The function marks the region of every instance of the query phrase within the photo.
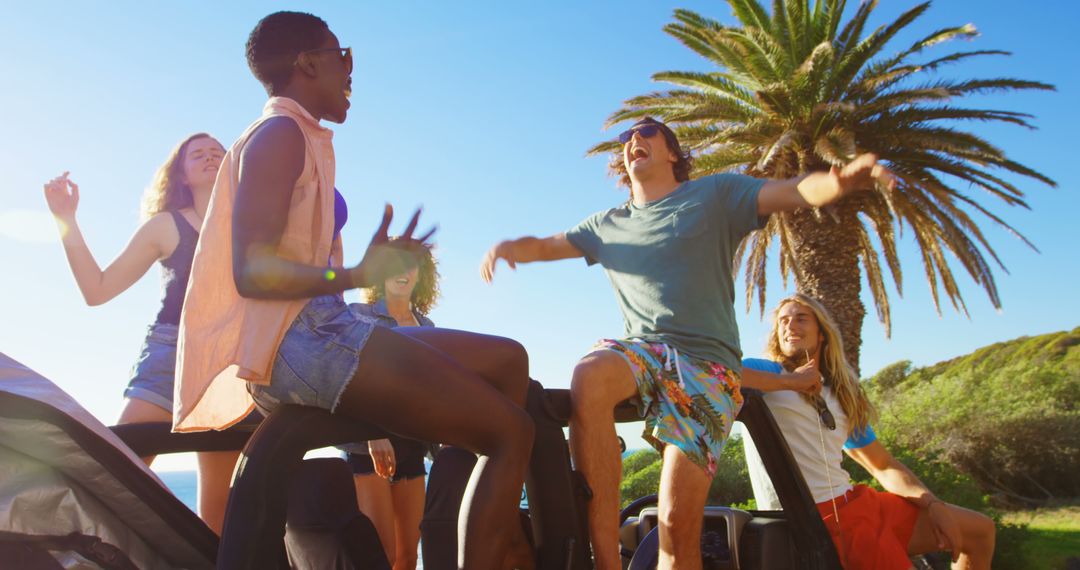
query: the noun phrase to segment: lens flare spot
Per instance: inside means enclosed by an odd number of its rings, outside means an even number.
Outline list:
[[[334,281],[336,278],[336,274],[335,270],[327,269],[324,274],[324,278],[328,281]]]
[[[5,238],[24,243],[54,243],[58,240],[58,236],[53,216],[47,211],[23,209],[13,209],[0,212],[0,236]],[[61,235],[66,234],[69,229],[61,225]]]

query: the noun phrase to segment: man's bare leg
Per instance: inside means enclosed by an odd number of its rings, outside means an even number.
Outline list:
[[[961,543],[955,546],[960,553],[957,561],[952,564],[952,569],[975,570],[990,570],[995,543],[995,529],[992,519],[980,513],[946,503],[942,507],[947,509],[960,528]],[[909,545],[909,554],[922,554],[941,550],[938,546],[938,540],[926,510],[922,509],[917,520]]]
[[[613,351],[601,350],[585,356],[575,368],[571,386],[571,402],[570,435],[575,467],[583,474],[594,494],[588,504],[589,528],[596,570],[622,570],[618,538],[619,486],[622,466],[613,413],[616,404],[637,394],[637,386],[629,366],[621,356]]]
[[[712,480],[703,469],[688,458],[683,451],[671,444],[664,448],[658,508],[660,549],[657,569],[699,570],[703,567],[700,546],[704,508]]]

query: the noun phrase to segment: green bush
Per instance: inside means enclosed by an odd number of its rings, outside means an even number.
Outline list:
[[[1032,534],[1027,524],[1015,524],[1003,523],[999,518],[995,516],[996,534],[995,550],[992,565],[995,570],[1026,570],[1030,568],[1024,553],[1024,543],[1030,540]]]
[[[985,511],[989,507],[988,498],[974,480],[950,464],[932,459],[925,459],[900,444],[889,441],[889,433],[878,433],[879,440],[899,462],[906,466],[942,500],[977,511]],[[881,485],[877,483],[863,467],[845,455],[842,466],[850,475],[854,484],[864,484],[883,491]]]
[[[642,449],[631,452],[623,458],[623,473],[624,477],[628,476],[660,460],[660,454],[652,448]]]
[[[960,504],[976,502],[967,488],[969,481],[1001,503],[1027,505],[1080,495],[1080,424],[1080,328],[1071,331],[1018,339],[985,347],[970,354],[924,368],[912,369],[906,361],[886,367],[866,384],[881,416],[875,427],[890,451],[905,450],[903,462],[921,464],[918,472],[925,472],[933,489],[937,483],[956,490]]]
[[[707,504],[727,506],[746,503],[753,500],[753,496],[743,452],[743,445],[740,438],[731,438],[725,447],[718,462],[717,472],[710,487]],[[620,486],[621,506],[625,506],[637,498],[658,492],[662,463],[660,454],[651,449],[634,451],[623,459],[623,478]]]
[[[754,498],[744,454],[744,448],[742,438],[734,437],[728,441],[723,450],[717,466],[717,472],[710,487],[707,501],[708,505],[731,506],[745,503]]]
[[[620,508],[624,507],[634,500],[643,496],[657,493],[661,474],[662,462],[659,454],[652,450],[641,450],[624,459],[624,472],[620,487],[621,504]],[[630,467],[636,467],[636,469],[628,469],[627,463],[631,463]],[[646,461],[652,459],[651,463]]]

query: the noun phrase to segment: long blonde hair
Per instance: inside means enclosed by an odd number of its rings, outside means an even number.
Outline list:
[[[780,362],[787,369],[792,370],[803,364],[801,360],[784,355],[781,350],[778,332],[778,314],[783,307],[791,303],[797,303],[809,309],[814,315],[823,341],[821,347],[821,359],[818,366],[823,378],[831,382],[831,386],[849,422],[849,435],[857,430],[862,432],[876,417],[876,411],[861,387],[857,374],[847,360],[838,327],[824,306],[814,298],[801,293],[797,293],[780,301],[773,313],[772,326],[765,348],[766,355],[771,359]]]
[[[209,134],[200,132],[190,135],[174,147],[166,160],[157,170],[151,184],[145,190],[140,211],[140,217],[144,221],[161,212],[193,207],[194,203],[193,193],[184,175],[184,163],[189,145],[193,141],[204,138],[216,140]]]

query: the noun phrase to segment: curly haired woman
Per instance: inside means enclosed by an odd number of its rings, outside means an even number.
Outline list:
[[[347,460],[353,470],[359,509],[373,521],[384,549],[395,570],[412,570],[416,568],[421,519],[423,515],[425,496],[425,474],[424,457],[429,445],[418,441],[394,437],[361,443],[348,448]],[[366,290],[368,304],[352,305],[364,314],[378,319],[380,325],[391,327],[435,327],[427,316],[439,295],[439,277],[434,256],[426,249],[417,257],[418,266],[398,275],[392,276]]]

